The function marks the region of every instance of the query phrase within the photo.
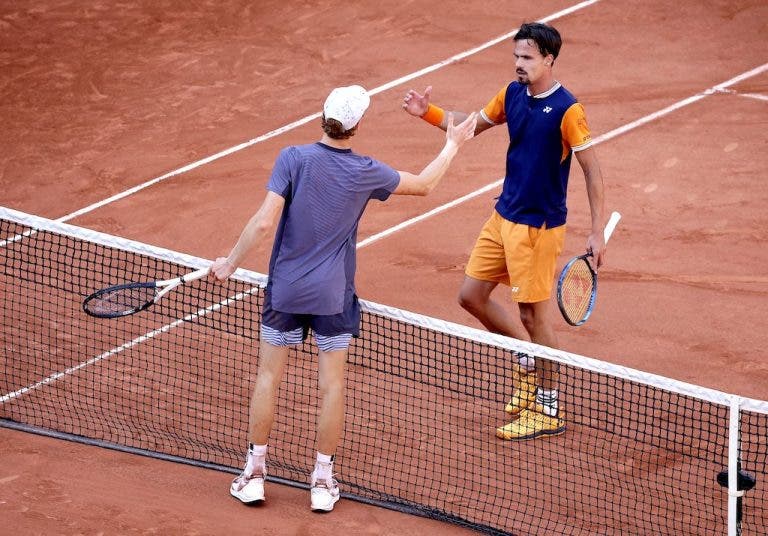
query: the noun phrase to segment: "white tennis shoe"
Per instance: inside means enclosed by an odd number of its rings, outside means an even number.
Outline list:
[[[266,470],[259,475],[255,475],[249,476],[244,473],[234,479],[231,485],[230,490],[231,495],[238,499],[245,504],[254,504],[265,500],[264,485]]]
[[[335,504],[339,499],[340,494],[338,484],[336,480],[332,478],[325,480],[317,480],[313,475],[311,487],[311,507],[312,511],[318,511],[329,512],[333,510]]]

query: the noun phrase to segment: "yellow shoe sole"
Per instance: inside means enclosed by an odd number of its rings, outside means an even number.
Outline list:
[[[533,439],[544,436],[556,436],[565,433],[566,429],[566,425],[564,424],[556,429],[548,430],[532,431],[531,433],[519,436],[515,436],[505,431],[502,426],[496,429],[496,436],[501,439],[508,441],[524,441]]]
[[[514,434],[506,428],[519,423],[519,419],[505,425],[496,429],[496,437],[509,441],[522,441],[534,439],[543,436],[555,436],[563,434],[566,430],[566,424],[562,411],[557,420],[559,426],[552,428],[552,427],[536,429],[534,426],[530,426],[530,432],[523,434]],[[537,413],[542,413],[542,411],[528,410]]]

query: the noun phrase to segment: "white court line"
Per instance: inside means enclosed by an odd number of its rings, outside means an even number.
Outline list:
[[[768,101],[768,96],[766,95],[751,93],[737,93],[738,96],[755,99],[757,100]]]
[[[768,101],[768,95],[753,93],[742,93],[735,90],[729,89],[725,89],[721,92],[731,94],[742,97],[748,98],[765,101]]]
[[[725,82],[693,96],[685,99],[658,111],[615,129],[595,138],[593,144],[598,144],[635,129],[713,94],[728,92],[726,88],[746,79],[762,73],[768,70],[768,63],[741,74]],[[503,184],[503,178],[450,202],[435,208],[426,213],[403,222],[386,230],[359,241],[357,245],[358,249],[369,245],[394,233],[447,210],[497,187]]]
[[[357,249],[365,247],[383,238],[426,219],[459,205],[490,190],[495,189],[503,183],[503,178],[443,205],[435,208],[423,214],[405,221],[393,227],[362,240],[357,243]]]
[[[256,286],[243,293],[239,293],[213,305],[201,309],[182,318],[139,336],[121,345],[77,365],[55,373],[35,383],[4,395],[0,399],[0,405],[34,390],[72,374],[85,367],[99,362],[113,355],[118,354],[177,327],[186,322],[205,316],[226,306],[233,302],[244,298],[260,288]]]
[[[317,112],[262,135],[197,161],[155,178],[59,218],[55,221],[65,222],[136,193],[153,185],[247,148],[258,143],[265,141],[296,128],[321,117],[321,112]],[[454,63],[504,41],[515,35],[519,29],[515,29],[479,46],[453,56],[438,63],[392,81],[369,91],[371,96]],[[548,22],[570,14],[596,3],[601,0],[587,0],[543,18],[538,22]]]
[[[678,102],[663,109],[648,115],[640,119],[618,128],[594,139],[596,144],[615,137],[638,127],[646,124],[670,113],[700,100],[715,93],[722,93],[725,89],[742,81],[762,73],[768,70],[768,63],[741,74],[727,81],[712,87],[698,94]]]

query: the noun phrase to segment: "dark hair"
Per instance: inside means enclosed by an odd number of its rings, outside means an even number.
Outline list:
[[[323,131],[332,139],[347,139],[351,137],[356,133],[358,124],[348,130],[344,130],[342,125],[337,119],[326,119],[323,114],[321,121]]]
[[[554,27],[541,23],[524,23],[517,32],[514,37],[514,41],[531,39],[536,44],[543,57],[552,54],[554,58],[557,58],[562,44],[562,40],[560,34]]]

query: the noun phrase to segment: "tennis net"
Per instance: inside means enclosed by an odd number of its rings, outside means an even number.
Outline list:
[[[346,427],[337,458],[338,479],[346,497],[498,534],[640,535],[765,534],[768,518],[767,464],[768,458],[768,402],[739,397],[365,301],[361,337],[353,342],[349,357]],[[82,300],[93,291],[115,283],[173,278],[209,264],[208,260],[0,208],[0,288],[2,292],[0,425],[237,473],[245,458],[248,402],[258,362],[258,328],[265,276],[240,269],[223,285],[204,280],[191,282],[140,314],[118,319],[95,319],[82,313]],[[315,349],[311,340],[291,352],[286,379],[280,389],[276,422],[270,441],[270,479],[306,487],[314,458],[314,435],[318,397]],[[565,434],[523,443],[496,439],[494,429],[509,419],[503,409],[516,385],[510,366],[512,351],[534,354],[560,363],[559,388],[567,426]]]

